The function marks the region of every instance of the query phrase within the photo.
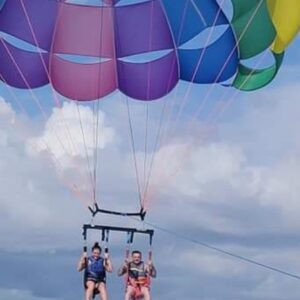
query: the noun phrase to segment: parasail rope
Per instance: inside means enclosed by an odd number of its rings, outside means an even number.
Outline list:
[[[143,208],[143,204],[142,197],[140,180],[138,167],[137,162],[136,147],[134,137],[132,122],[129,104],[129,100],[127,96],[126,97],[126,104],[128,119],[128,124],[129,126],[131,143],[133,155],[134,165],[136,176],[136,180],[138,192],[139,200],[141,208]]]
[[[215,85],[218,81],[229,62],[234,52],[238,47],[239,44],[241,40],[245,35],[247,31],[258,11],[261,6],[264,2],[264,0],[261,0],[253,12],[247,23],[240,36],[236,42],[235,46],[230,53],[222,67],[216,78],[214,82],[209,88],[201,104],[197,110],[196,111],[194,115],[187,125],[188,131],[190,128],[188,125],[190,125],[194,122],[201,112],[208,100],[212,92],[215,88]],[[196,68],[196,73],[198,70],[198,68]],[[188,93],[187,96],[189,95]]]
[[[46,122],[47,116],[45,111],[40,101],[32,89],[27,80],[25,76],[21,70],[18,64],[7,47],[4,41],[1,38],[1,41],[9,56],[16,68],[21,77],[32,96],[32,98],[41,112],[43,117]],[[51,84],[51,79],[48,71],[45,65],[44,58],[43,60],[41,49],[40,51],[39,45],[28,14],[25,6],[22,0],[21,0],[21,4],[26,18],[34,40],[37,46],[38,51],[40,55],[42,63],[49,81]],[[69,140],[73,146],[73,150],[75,148],[69,129],[66,125],[66,121],[62,110],[61,115],[65,124],[64,128],[66,129],[68,134]],[[58,136],[56,132],[53,128],[53,126],[49,126],[50,131],[54,132],[56,138],[65,153],[67,151],[62,141]],[[53,88],[50,83],[52,91],[53,96],[52,99],[57,101],[54,102],[58,108],[62,108],[61,107],[57,94]],[[48,152],[53,156],[54,156],[48,145],[46,147]],[[61,164],[60,165],[63,171],[63,168]],[[58,161],[58,158],[55,159]]]
[[[157,133],[155,139],[154,147],[152,155],[151,154],[150,164],[146,181],[143,198],[145,207],[148,201],[149,203],[148,195],[148,191],[150,184],[156,153],[160,144],[164,130],[163,126],[166,118],[170,122],[171,115],[175,105],[175,101],[178,89],[177,85],[175,95],[172,102],[165,99],[161,112],[159,120],[159,124]],[[176,45],[180,40],[183,30],[184,21],[186,17],[187,10],[189,1],[186,1],[183,12],[183,19],[180,25],[179,32]],[[171,71],[169,76],[168,89],[169,89],[171,82],[172,77],[171,75],[176,65],[176,60],[174,59],[172,63]],[[174,42],[175,38],[171,31],[171,33]],[[164,7],[162,4],[162,8],[164,11]],[[165,122],[166,125],[169,122]],[[170,27],[168,19],[167,20]]]
[[[25,84],[31,95],[34,102],[37,106],[41,113],[44,121],[46,122],[47,121],[47,117],[46,112],[43,107],[39,99],[35,93],[33,91],[25,76],[21,70],[19,65],[18,64],[10,51],[5,43],[3,39],[0,39],[2,44],[6,51],[16,68],[18,72]],[[65,149],[64,145],[61,140],[58,136],[56,132],[54,131],[52,127],[48,128],[53,132],[58,142],[64,151],[66,152],[66,147]],[[53,154],[48,144],[47,146],[47,150],[48,152]],[[2,73],[1,76],[3,78]]]
[[[168,119],[166,123],[165,122],[165,126],[162,136],[161,133],[161,125],[158,133],[156,138],[154,151],[152,156],[148,178],[146,187],[145,195],[147,195],[148,190],[150,183],[151,176],[152,170],[156,156],[155,155],[159,145],[163,143],[163,140],[166,140],[166,134],[169,130],[169,127],[171,123],[171,117],[174,113],[175,101],[178,95],[178,85],[177,85],[172,103],[173,103],[172,107],[169,111]],[[208,44],[212,34],[219,15],[221,11],[224,0],[221,4],[214,20],[213,25],[211,29],[208,37],[205,43],[204,51],[202,52],[195,69],[193,74],[192,79],[189,85],[189,89],[191,89],[192,83],[194,79],[202,61],[205,53],[205,50]],[[196,5],[193,0],[188,0],[190,1],[186,1],[183,13],[183,18],[180,25],[180,28],[176,44],[179,44],[180,40],[183,30],[183,26],[186,18],[188,3],[191,2],[196,11],[204,25],[206,25],[206,22],[200,10]],[[177,117],[175,122],[175,126],[176,125],[186,103],[188,98],[187,93],[184,98],[184,101],[182,101],[179,110],[177,113]],[[162,124],[162,116],[161,115],[160,124]],[[166,111],[164,107],[163,112]],[[174,41],[174,36],[173,39]]]
[[[28,24],[33,38],[37,48],[41,61],[43,67],[48,79],[50,84],[50,88],[52,92],[52,99],[57,107],[60,108],[62,107],[61,102],[62,102],[58,95],[58,94],[55,90],[52,85],[52,80],[50,76],[49,71],[46,65],[42,55],[42,51],[41,50],[35,33],[30,18],[23,0],[21,0],[21,5]],[[68,124],[66,121],[63,110],[61,110],[61,117],[64,125],[64,129],[66,130],[69,143],[73,148],[73,152],[76,149],[74,142],[73,144],[73,139],[70,132]],[[56,23],[55,25],[55,30],[56,28]]]
[[[126,94],[125,101],[127,114],[129,131],[131,144],[133,159],[135,174],[138,196],[140,208],[143,209],[143,204],[141,186],[139,170],[137,160],[136,146],[134,137],[132,120],[131,116],[129,100],[129,98]],[[115,39],[119,39],[119,33],[117,27],[116,28],[115,35]],[[125,77],[125,86],[127,86],[127,81]],[[116,57],[116,53],[114,53],[115,55]]]
[[[82,135],[83,139],[85,155],[86,156],[87,166],[88,171],[90,174],[90,178],[92,186],[94,186],[93,176],[92,171],[91,165],[88,152],[86,140],[84,131],[83,126],[81,115],[78,103],[78,101],[76,101],[76,105],[78,116],[79,121]]]
[[[98,203],[97,200],[97,177],[98,169],[99,155],[98,151],[99,137],[99,117],[100,103],[100,99],[98,99],[97,101],[96,114],[94,111],[94,115],[96,119],[95,129],[94,136],[95,140],[94,151],[94,172],[93,170],[94,175],[93,196],[93,200],[94,204]],[[102,53],[103,45],[101,37],[103,33],[103,12],[104,10],[102,8],[101,13],[101,24],[99,44],[99,53]],[[97,87],[98,91],[98,95],[101,88],[101,70],[102,64],[99,64],[98,73],[98,83]],[[95,104],[94,107],[95,109]]]
[[[83,196],[82,194],[77,187],[77,186],[65,180],[64,176],[63,175],[63,167],[61,163],[55,154],[51,151],[49,146],[45,139],[39,143],[35,142],[36,147],[43,146],[47,149],[47,150],[52,159],[47,155],[46,158],[47,158],[54,169],[57,167],[59,172],[62,177],[62,180],[64,183],[75,196],[85,202],[86,200]],[[22,103],[19,99],[19,98],[16,94],[13,89],[6,81],[4,77],[3,77],[1,73],[0,76],[1,80],[6,84],[4,85],[15,101],[19,107],[22,113],[27,114],[27,113]],[[22,135],[25,136],[26,130],[27,129],[22,127]]]
[[[222,103],[220,104],[222,105],[215,105],[215,108],[213,112],[208,116],[207,120],[207,124],[212,125],[218,120],[233,103],[236,99],[238,95],[243,91],[239,90],[236,90],[230,98],[228,98],[226,102]],[[250,80],[251,76],[255,70],[255,68],[259,66],[262,61],[264,60],[267,53],[264,53],[261,57],[259,61],[255,64],[253,70],[246,76],[244,81],[241,85],[242,88],[249,80]],[[170,174],[166,177],[165,178],[163,182],[168,183],[172,177],[176,175],[180,170],[182,166],[183,163],[180,162],[174,172]],[[189,146],[185,151],[185,155],[183,155],[184,159],[187,155],[191,146]],[[226,93],[224,93],[222,99],[221,97],[221,101],[223,101],[225,97]],[[205,138],[209,134],[201,136],[201,138]],[[156,187],[159,188],[159,186]]]
[[[176,238],[187,241],[194,244],[204,247],[208,249],[216,251],[223,254],[245,262],[251,264],[261,267],[286,276],[299,280],[300,280],[300,275],[295,274],[272,266],[271,265],[260,262],[239,254],[229,251],[222,249],[223,248],[213,246],[207,243],[203,242],[199,240],[171,230],[165,228],[148,222],[144,222],[149,226],[151,226],[151,227],[160,231],[176,237]],[[141,221],[135,218],[134,218],[135,220],[139,221]]]
[[[257,6],[251,17],[242,32],[241,35],[232,51],[225,62],[214,83],[215,84],[220,77],[224,69],[228,63],[235,50],[238,46],[238,44],[241,39],[245,34],[252,21],[256,14],[259,8],[262,4],[264,0],[261,0],[259,4]],[[196,120],[207,101],[209,96],[214,88],[214,85],[211,85],[208,92],[207,93],[199,107],[186,126],[186,128],[191,129],[191,124],[196,121]],[[174,175],[178,172],[182,165],[182,161],[180,161],[178,167],[174,173],[166,177],[169,178]],[[184,97],[184,102],[186,106],[188,95],[190,92],[190,87]],[[197,64],[198,68],[195,69],[193,77],[194,77],[197,71],[201,64]],[[176,122],[177,123],[179,119],[179,115],[177,113]],[[251,77],[252,73],[249,73],[247,80]],[[237,95],[241,92],[240,90],[236,92],[236,96]],[[192,86],[193,82],[189,82],[189,86]],[[188,158],[188,155],[184,155],[185,158]],[[163,181],[165,184],[166,180],[165,179],[161,181]],[[165,141],[166,139],[166,134],[164,137]],[[190,150],[191,146],[187,148]],[[231,104],[234,101],[230,101]],[[164,158],[162,161],[166,161]],[[220,4],[222,5],[224,1],[225,0]],[[219,10],[220,12],[221,8],[221,6]],[[215,21],[215,23],[217,19],[216,17]],[[188,133],[188,130],[185,131]],[[207,43],[209,42],[207,39]],[[212,29],[210,30],[213,30],[213,26]]]
[[[204,25],[208,25],[207,24],[200,9],[198,9],[198,8],[193,0],[187,0],[184,7],[183,16],[181,21],[180,28],[178,36],[176,43],[176,45],[180,43],[181,36],[183,31],[184,24],[186,19],[188,5],[190,1],[191,2],[196,11],[196,12],[199,16],[203,24]],[[169,112],[167,121],[165,122],[165,126],[164,131],[162,135],[160,144],[163,144],[164,141],[166,141],[167,134],[170,130],[171,121],[171,117],[175,114],[175,105],[176,101],[175,101],[178,97],[178,91],[179,89],[178,84],[175,88],[175,91],[174,96],[171,102],[172,106]],[[204,49],[197,63],[198,67],[199,68],[206,50],[207,46],[209,43],[212,34],[214,30],[214,27],[217,21],[218,16],[220,13],[224,0],[221,4],[215,18],[204,46]],[[179,106],[179,113],[178,111],[175,117],[175,124],[174,128],[175,128],[184,106],[187,101],[187,97],[185,97],[185,101],[182,101],[180,105]],[[194,78],[197,71],[196,67],[192,76]],[[190,86],[191,84],[193,82],[190,82]],[[173,39],[174,41],[174,36]]]

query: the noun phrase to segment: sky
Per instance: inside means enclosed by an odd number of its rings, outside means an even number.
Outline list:
[[[152,289],[153,299],[224,300],[294,300],[300,297],[299,280],[291,277],[236,258],[216,250],[226,251],[293,274],[300,275],[299,249],[300,209],[300,140],[297,128],[300,128],[299,80],[300,54],[299,36],[288,49],[283,64],[275,80],[265,88],[252,93],[244,93],[220,86],[213,89],[208,102],[197,119],[191,119],[194,111],[208,94],[209,86],[181,83],[165,98],[148,105],[129,99],[129,107],[125,95],[115,92],[99,102],[98,140],[96,150],[94,132],[96,116],[93,103],[76,105],[71,101],[65,101],[61,108],[53,105],[50,87],[34,90],[35,95],[43,101],[46,117],[37,109],[28,91],[7,88],[4,84],[0,84],[0,176],[1,180],[0,211],[0,299],[23,300],[66,300],[83,298],[82,275],[76,271],[77,261],[82,251],[82,223],[90,223],[90,214],[86,207],[90,200],[92,191],[89,167],[93,165],[97,152],[97,199],[106,209],[139,210],[136,168],[140,177],[140,187],[143,191],[152,160],[153,166],[149,184],[147,224],[123,217],[99,216],[93,221],[103,224],[154,228],[153,260],[158,270],[158,278],[153,280]],[[110,252],[115,270],[123,263],[127,237],[119,233],[110,233]],[[125,282],[114,274],[108,276],[109,299],[122,299]],[[154,148],[164,102],[171,116],[165,128],[167,133],[159,147]],[[147,259],[148,239],[138,235],[133,246],[142,250]],[[186,98],[190,101],[177,119],[181,101]],[[91,233],[88,240],[89,247],[99,238],[99,234]],[[136,153],[134,158],[131,144],[130,124],[133,131]],[[128,107],[132,124],[128,123]],[[20,103],[25,106],[26,114],[20,107]]]

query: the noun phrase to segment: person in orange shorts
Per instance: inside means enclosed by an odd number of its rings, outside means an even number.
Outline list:
[[[142,253],[136,250],[131,253],[131,260],[125,259],[124,263],[119,270],[118,273],[119,276],[126,276],[126,287],[125,300],[135,300],[141,298],[145,300],[151,300],[150,287],[150,277],[155,278],[157,274],[156,270],[151,260],[146,263],[142,260]]]

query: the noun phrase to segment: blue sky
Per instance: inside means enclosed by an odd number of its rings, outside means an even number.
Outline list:
[[[171,118],[169,136],[156,152],[151,184],[153,196],[147,220],[151,224],[170,230],[186,239],[156,229],[153,250],[159,278],[153,280],[153,299],[224,300],[294,300],[300,297],[299,281],[295,279],[233,258],[190,242],[190,238],[292,273],[300,274],[299,247],[300,175],[299,100],[300,41],[298,37],[288,49],[283,65],[276,79],[264,89],[251,93],[238,93],[229,107],[213,122],[207,122],[211,107],[220,104],[220,97],[226,93],[225,103],[235,95],[235,90],[221,87],[214,88],[209,104],[191,128],[186,127],[196,106],[206,96],[209,86],[193,86],[189,95],[189,104],[177,122]],[[15,91],[28,110],[26,116],[18,109],[6,87],[0,84],[0,174],[2,191],[0,198],[0,265],[0,299],[45,300],[82,299],[82,277],[76,270],[76,264],[82,248],[81,225],[91,219],[83,201],[79,201],[68,188],[66,181],[77,184],[85,201],[91,191],[85,145],[91,162],[94,154],[94,138],[92,134],[95,119],[91,104],[79,107],[85,138],[84,144],[76,106],[71,103],[64,104],[63,109],[53,108],[49,87],[38,89],[35,93],[45,103],[46,121],[32,103],[31,95],[26,91]],[[99,142],[98,196],[103,205],[118,209],[138,209],[135,168],[131,148],[125,97],[116,92],[100,103],[99,127],[101,131]],[[138,171],[143,175],[146,109],[142,102],[129,101],[137,150]],[[148,106],[148,147],[146,164],[149,169],[163,101],[155,101]],[[115,269],[122,263],[126,237],[120,234],[111,235],[110,248]],[[109,276],[108,285],[111,299],[122,299],[123,281],[114,274]],[[181,83],[165,100],[177,104],[173,107],[176,112],[189,87],[187,83]],[[102,216],[96,222],[129,226],[142,226],[138,221]],[[135,247],[147,252],[147,241],[140,237],[135,242]],[[68,129],[75,145],[71,145],[63,125],[63,117],[68,123]],[[89,239],[89,244],[100,237],[94,234]],[[53,161],[50,156],[54,154],[57,160]],[[64,142],[63,150],[58,139]]]

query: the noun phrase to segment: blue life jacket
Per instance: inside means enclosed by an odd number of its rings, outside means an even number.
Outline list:
[[[101,281],[105,280],[106,276],[106,273],[104,265],[104,259],[101,257],[100,257],[96,259],[92,256],[90,257],[88,257],[88,264],[85,270],[85,276],[86,280],[91,279],[89,280]]]

